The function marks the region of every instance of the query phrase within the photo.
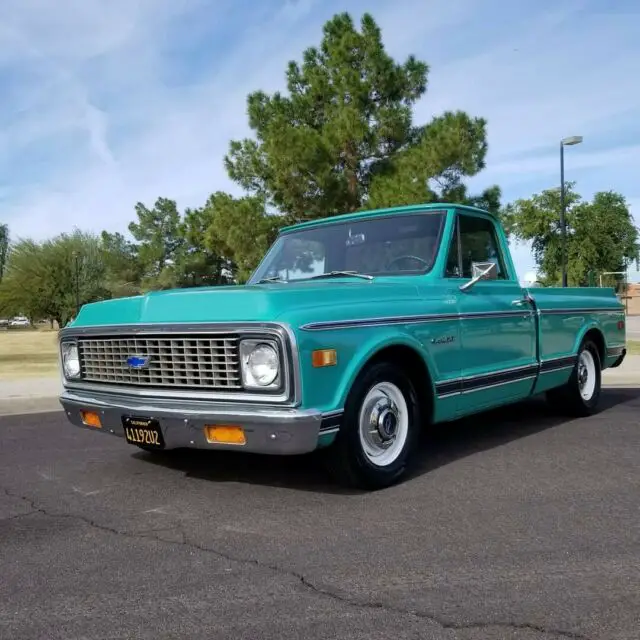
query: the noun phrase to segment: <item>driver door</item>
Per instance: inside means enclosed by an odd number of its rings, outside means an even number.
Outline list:
[[[449,261],[447,277],[455,277],[461,285],[467,282],[474,276],[474,263],[495,263],[495,279],[481,280],[465,291],[456,288],[457,305],[461,323],[462,387],[458,410],[461,415],[526,397],[532,390],[537,370],[535,321],[533,309],[525,298],[508,255],[503,250],[507,239],[490,216],[467,212],[458,212],[456,229],[454,259]]]

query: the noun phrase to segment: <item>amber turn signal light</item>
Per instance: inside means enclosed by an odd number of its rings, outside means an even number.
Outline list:
[[[102,428],[102,426],[99,414],[97,412],[89,411],[81,411],[80,414],[81,419],[84,425],[96,428]]]
[[[324,349],[320,350],[316,350],[312,352],[312,363],[313,367],[322,367],[333,366],[337,364],[337,351],[334,349]]]
[[[241,426],[229,425],[206,425],[204,429],[206,439],[210,443],[244,445],[246,442],[244,431]]]

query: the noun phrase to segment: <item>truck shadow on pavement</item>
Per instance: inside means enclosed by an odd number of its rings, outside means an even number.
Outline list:
[[[132,455],[142,461],[184,472],[186,476],[214,482],[232,482],[288,488],[295,490],[346,495],[357,495],[365,492],[340,487],[330,479],[323,465],[321,452],[298,456],[265,456],[231,451],[173,450],[152,455],[142,451]],[[578,420],[554,414],[542,398],[534,398],[520,403],[492,410],[453,422],[440,424],[423,432],[413,471],[403,482],[410,482],[431,471],[460,459]],[[640,398],[640,388],[616,388],[608,387],[602,390],[601,411],[592,417],[581,419],[591,421],[609,421],[614,408]]]

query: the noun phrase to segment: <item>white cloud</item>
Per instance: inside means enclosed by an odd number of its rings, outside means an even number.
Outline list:
[[[156,50],[142,51],[142,61],[137,51],[153,45],[153,31],[146,20],[155,15],[154,29],[161,35],[162,21],[158,15],[160,4],[139,3],[137,18],[126,12],[112,11],[120,19],[100,20],[92,18],[92,12],[85,11],[81,17],[89,18],[81,25],[77,15],[67,41],[57,36],[44,42],[35,54],[39,63],[58,78],[30,109],[20,127],[3,130],[4,149],[13,152],[54,135],[70,134],[72,129],[83,129],[89,149],[75,150],[80,159],[60,157],[60,163],[52,166],[44,180],[30,185],[5,205],[14,237],[26,235],[42,237],[74,225],[92,229],[123,228],[131,217],[135,201],[155,199],[159,194],[177,198],[181,204],[200,204],[212,189],[229,186],[221,164],[230,137],[246,134],[245,100],[248,92],[260,87],[270,88],[281,85],[287,56],[293,56],[306,42],[301,34],[272,51],[274,42],[282,42],[286,31],[311,8],[310,2],[288,3],[266,25],[262,38],[258,38],[256,28],[228,60],[205,75],[205,79],[189,87],[169,88],[157,81],[161,57]],[[88,96],[95,79],[80,83],[82,65],[98,54],[106,56],[105,71],[117,86],[132,76],[141,78],[142,83],[112,115],[92,103]],[[132,127],[132,133],[119,143],[116,155],[109,145],[109,127]],[[11,58],[6,53],[27,28],[21,24],[0,41],[1,58]],[[40,20],[28,25],[30,37],[38,39]],[[181,3],[185,12],[201,3]],[[242,75],[243,67],[256,70],[248,77]],[[101,1],[92,2],[98,16]],[[95,42],[88,52],[85,47],[87,40]],[[165,17],[177,16],[171,8]],[[73,40],[75,30],[83,35]],[[65,64],[50,61],[62,58]]]
[[[640,164],[640,144],[623,146],[601,151],[589,152],[583,145],[582,149],[576,146],[574,151],[565,151],[565,174],[568,166],[571,172],[579,172],[583,169],[588,169],[606,166],[610,168],[617,167],[623,168]],[[552,176],[559,181],[559,147],[554,154],[518,159],[510,161],[504,160],[489,165],[483,174],[483,179],[497,181],[520,175],[529,176],[534,174],[542,178]],[[572,175],[567,175],[566,179],[570,180]]]
[[[3,219],[9,222],[13,235],[41,238],[75,226],[91,229],[126,229],[136,201],[152,202],[159,195],[176,198],[181,207],[200,205],[214,189],[238,190],[227,178],[222,163],[230,139],[247,136],[246,95],[257,88],[271,91],[283,87],[286,62],[320,40],[323,21],[344,8],[307,0],[265,4],[249,19],[232,0],[67,0],[53,3],[42,0],[4,0],[0,37],[0,86],[6,98],[0,106],[0,201]],[[619,14],[592,16],[582,13],[584,2],[563,3],[561,9],[546,10],[546,4],[503,8],[505,23],[498,29],[487,13],[505,6],[496,0],[445,0],[427,3],[417,0],[365,3],[357,0],[348,6],[355,18],[367,9],[378,19],[391,54],[402,57],[412,52],[432,65],[428,94],[416,110],[419,121],[447,109],[462,109],[488,118],[490,151],[487,170],[471,182],[477,189],[497,181],[509,198],[526,196],[557,181],[557,144],[561,137],[577,133],[585,136],[585,144],[571,150],[571,179],[585,180],[600,167],[616,167],[617,185],[588,183],[584,189],[631,188],[631,166],[638,164],[639,140],[627,141],[624,147],[616,137],[615,122],[623,111],[640,111],[640,91],[631,80],[640,66],[640,51],[634,40],[638,21]],[[532,269],[530,255],[522,247],[514,249],[519,272]]]
[[[621,112],[640,108],[640,90],[628,81],[640,64],[640,49],[636,45],[638,19],[630,20],[624,14],[596,15],[578,20],[582,3],[571,3],[550,14],[534,15],[528,23],[510,30],[510,37],[497,46],[488,48],[474,56],[434,69],[432,81],[433,100],[428,102],[430,112],[461,108],[488,119],[492,154],[496,159],[536,148],[553,147],[564,137],[575,132],[587,135],[589,130]]]

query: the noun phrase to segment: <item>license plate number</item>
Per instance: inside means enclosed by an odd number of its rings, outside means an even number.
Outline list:
[[[123,425],[126,441],[135,445],[144,446],[148,448],[161,449],[165,446],[163,435],[157,420],[148,418],[130,417],[128,416],[123,418]]]

